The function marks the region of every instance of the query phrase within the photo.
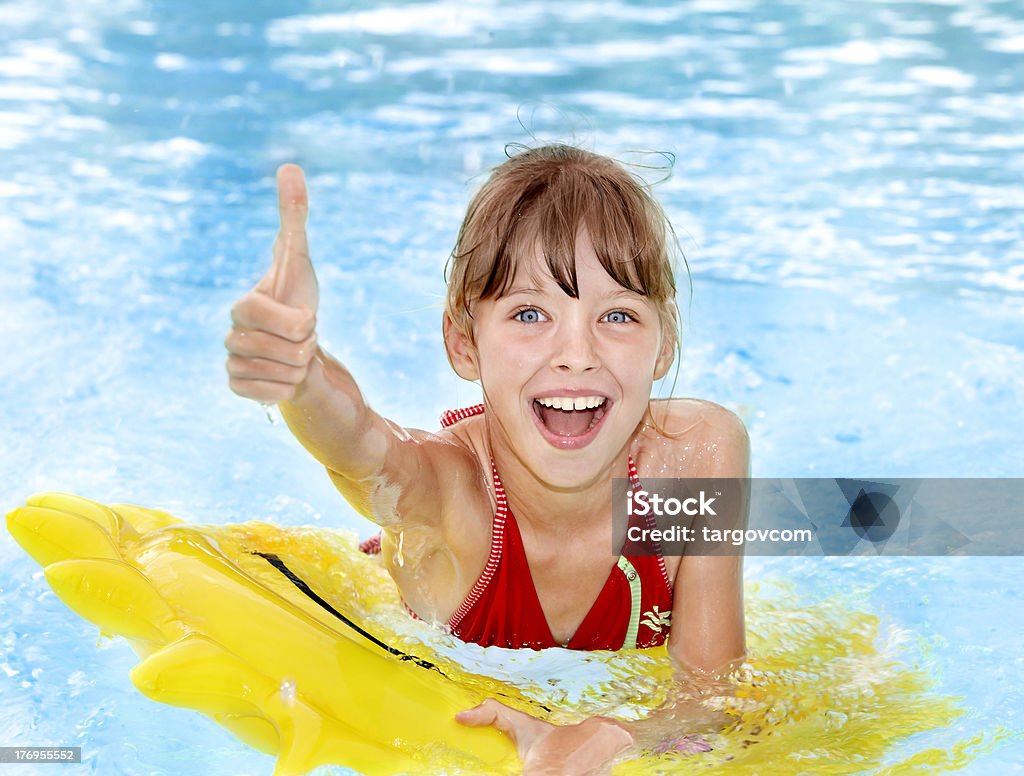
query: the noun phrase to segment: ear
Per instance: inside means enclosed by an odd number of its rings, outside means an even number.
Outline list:
[[[451,319],[450,315],[446,312],[443,319],[443,338],[449,363],[460,377],[468,381],[474,381],[479,379],[479,370],[477,364],[477,352],[475,346],[468,335]]]
[[[663,336],[663,340],[660,352],[656,361],[653,379],[658,381],[665,376],[673,364],[676,353],[677,337],[673,335]]]

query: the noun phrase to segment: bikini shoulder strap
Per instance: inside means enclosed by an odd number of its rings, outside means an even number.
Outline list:
[[[448,410],[443,413],[440,420],[442,427],[446,428],[464,419],[484,413],[484,404],[480,403],[469,407],[452,410]]]

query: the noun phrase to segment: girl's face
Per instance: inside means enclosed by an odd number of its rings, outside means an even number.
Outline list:
[[[672,345],[663,335],[657,307],[650,300],[617,284],[602,268],[585,229],[577,240],[575,257],[580,298],[569,297],[552,279],[540,254],[521,260],[509,292],[501,298],[476,301],[473,308],[475,346],[462,338],[462,348],[456,347],[453,362],[463,377],[481,379],[492,429],[492,445],[506,447],[534,476],[553,487],[569,490],[588,486],[602,478],[626,475],[613,471],[647,409],[653,381],[666,374],[673,357]]]

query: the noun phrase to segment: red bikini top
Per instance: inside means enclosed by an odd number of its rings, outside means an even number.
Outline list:
[[[497,507],[492,523],[490,552],[484,570],[448,623],[451,632],[464,641],[487,646],[540,649],[564,646],[579,650],[616,649],[657,646],[665,642],[668,635],[672,605],[672,590],[663,556],[620,556],[594,603],[568,644],[559,644],[552,635],[539,601],[516,520],[509,507],[499,475],[492,461],[493,484]],[[484,405],[480,404],[469,408],[445,412],[441,421],[445,427],[483,412]],[[631,456],[628,470],[632,488],[636,488],[640,482]]]

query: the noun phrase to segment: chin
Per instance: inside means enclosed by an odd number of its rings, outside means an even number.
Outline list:
[[[603,445],[593,444],[583,449],[557,449],[545,444],[544,448],[530,456],[529,467],[537,479],[558,490],[576,490],[593,484],[595,480],[600,479],[615,463],[621,452],[621,445],[611,452]],[[624,463],[622,473],[612,471],[611,476],[627,476]]]

